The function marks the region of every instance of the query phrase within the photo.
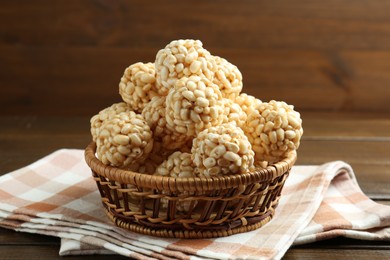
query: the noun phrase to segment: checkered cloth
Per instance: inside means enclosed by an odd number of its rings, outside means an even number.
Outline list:
[[[362,193],[358,186],[351,167],[345,163],[338,161],[319,166],[294,166],[282,192],[282,196],[274,217],[268,224],[257,230],[222,238],[189,240],[157,238],[130,232],[114,226],[107,218],[100,202],[100,197],[90,171],[83,158],[83,151],[63,149],[57,151],[26,167],[0,177],[0,226],[18,231],[48,235],[62,238],[61,243],[60,255],[79,254],[100,254],[115,253],[139,259],[280,259],[291,245],[308,243],[340,236],[371,240],[390,240],[390,207],[375,203]]]

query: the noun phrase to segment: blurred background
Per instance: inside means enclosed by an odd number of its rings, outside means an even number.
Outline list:
[[[138,61],[154,61],[157,51],[174,39],[187,38],[199,39],[212,54],[224,57],[240,69],[244,79],[244,91],[266,101],[273,99],[282,100],[294,105],[298,111],[363,113],[368,112],[387,114],[390,110],[390,1],[369,0],[339,1],[287,1],[210,1],[202,0],[191,3],[184,1],[160,1],[44,0],[28,1],[0,0],[0,115],[65,116],[90,116],[115,102],[119,102],[118,84],[125,68]]]

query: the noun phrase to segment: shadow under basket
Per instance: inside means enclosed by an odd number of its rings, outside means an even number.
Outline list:
[[[291,168],[296,160],[296,152],[291,152],[288,157],[264,169],[260,168],[247,173],[207,178],[179,178],[156,176],[129,171],[105,165],[95,157],[96,144],[92,142],[85,150],[85,159],[91,169],[103,202],[107,215],[118,226],[136,232],[153,236],[179,238],[204,238],[221,237],[253,230],[258,228],[270,221],[273,216],[280,197],[281,191]]]

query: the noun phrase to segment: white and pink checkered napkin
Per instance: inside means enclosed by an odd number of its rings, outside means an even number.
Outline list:
[[[260,229],[223,238],[190,240],[157,238],[130,232],[114,226],[107,218],[102,207],[99,194],[89,168],[85,163],[82,150],[61,149],[26,167],[0,177],[0,226],[23,232],[43,234],[62,238],[60,255],[79,254],[100,254],[115,253],[139,259],[280,259],[291,245],[308,243],[339,236],[371,240],[390,240],[390,207],[375,203],[362,193],[358,186],[351,167],[343,162],[334,162],[319,166],[294,166],[283,190],[281,199],[273,219]]]

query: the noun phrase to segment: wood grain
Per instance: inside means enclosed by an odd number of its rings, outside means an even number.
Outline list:
[[[186,38],[202,39],[205,47],[214,54],[225,57],[240,68],[244,77],[244,91],[266,101],[271,99],[282,100],[295,105],[299,111],[353,111],[390,112],[390,73],[390,3],[377,0],[339,1],[295,1],[293,6],[284,1],[197,1],[195,5],[176,0],[151,3],[142,1],[95,1],[55,0],[49,2],[42,0],[32,2],[25,0],[13,1],[2,1],[0,19],[0,115],[91,115],[120,99],[118,92],[118,82],[127,65],[140,61],[153,61],[157,52],[173,39]]]
[[[59,243],[55,245],[18,245],[16,248],[8,245],[4,246],[0,246],[0,250],[2,253],[2,259],[5,260],[27,259],[36,260],[63,260],[64,257],[59,256],[59,251],[60,247]],[[86,260],[107,260],[105,259],[121,260],[130,259],[125,257],[117,255],[88,255],[84,256],[67,256],[66,259],[73,260],[79,259]]]
[[[312,249],[303,248],[301,249],[296,248],[288,251],[287,252],[283,259],[291,260],[294,259],[330,259],[328,258],[337,259],[344,259],[353,260],[362,259],[360,260],[367,259],[390,259],[390,254],[389,250],[380,250],[374,249],[370,250],[358,249],[350,250],[352,249],[340,249],[336,248],[326,249],[316,249],[318,248]]]
[[[16,232],[12,230],[1,228],[0,231],[0,246],[11,246],[24,245],[28,245],[32,246],[37,245],[57,246],[60,242],[60,238],[53,237],[42,235],[33,234],[27,233]]]

